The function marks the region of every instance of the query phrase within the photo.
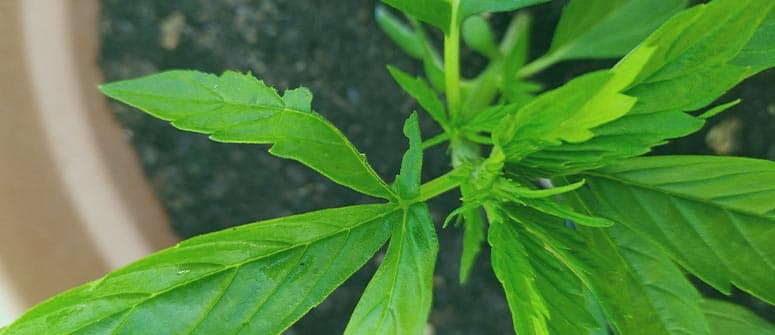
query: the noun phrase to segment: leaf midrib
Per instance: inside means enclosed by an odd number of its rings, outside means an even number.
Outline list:
[[[134,310],[139,306],[144,304],[157,297],[185,286],[235,268],[237,273],[241,267],[247,264],[255,262],[267,257],[294,249],[300,247],[307,247],[311,244],[345,233],[349,234],[353,230],[370,223],[376,220],[381,219],[401,209],[397,207],[393,209],[380,214],[376,216],[329,234],[323,235],[307,241],[274,251],[270,253],[248,259],[231,265],[227,265],[220,269],[205,273],[200,276],[191,279],[174,285],[168,288],[152,293],[148,293],[148,297],[142,299],[138,302],[126,308],[102,318],[97,319],[71,331],[66,334],[73,334],[119,313],[128,313]],[[99,299],[110,297],[110,294],[105,296],[100,296]],[[99,287],[99,283],[95,286]]]
[[[585,171],[580,175],[586,175],[595,178],[595,177],[621,183],[630,187],[643,189],[681,199],[707,206],[721,209],[725,211],[733,212],[741,215],[752,216],[768,220],[772,220],[762,214],[747,210],[730,206],[728,205],[688,194],[660,188],[653,185],[637,182],[633,180],[617,177],[611,174],[607,174],[591,171]]]

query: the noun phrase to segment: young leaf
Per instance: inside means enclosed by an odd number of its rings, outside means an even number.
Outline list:
[[[432,220],[425,204],[416,204],[401,212],[391,216],[393,231],[386,256],[355,309],[344,334],[421,334],[426,324],[432,301],[432,283],[434,267],[438,250],[438,243]]]
[[[459,282],[462,284],[466,282],[475,263],[476,257],[480,253],[482,244],[485,238],[484,223],[480,205],[473,208],[466,208],[462,213],[464,229],[463,238],[463,244],[459,277]],[[461,194],[464,199],[470,196],[472,192],[472,186],[469,182],[460,185]]]
[[[707,334],[707,328],[697,306],[699,296],[680,271],[659,251],[640,241],[623,239],[624,243],[634,243],[623,251],[614,242],[607,230],[579,227],[575,230],[568,229],[561,220],[521,206],[508,206],[507,211],[510,218],[522,223],[528,239],[536,241],[574,273],[593,293],[614,327],[622,334],[669,334],[680,333],[682,329],[691,334]]]
[[[728,293],[730,283],[770,303],[775,303],[775,243],[775,200],[775,162],[742,158],[689,156],[668,156],[630,159],[619,164],[586,173],[588,189],[580,190],[584,203],[594,214],[604,216],[625,225],[635,232],[655,242],[686,269],[722,292]]]
[[[549,218],[530,209],[510,205],[507,210],[512,227],[525,237],[522,241],[528,254],[530,262],[535,270],[537,286],[549,310],[548,328],[551,334],[589,334],[595,330],[601,328],[595,318],[587,307],[588,303],[583,284],[575,274],[552,250],[570,251],[567,246],[545,238],[536,238],[536,225],[544,225],[543,218]],[[554,229],[562,230],[562,234],[568,234],[572,231],[564,226],[561,221],[552,217]]]
[[[433,25],[441,29],[446,33],[449,31],[451,20],[452,22],[452,4],[447,0],[381,0],[385,3],[397,9],[422,21]]]
[[[749,1],[717,0],[708,4],[696,6],[677,14],[655,32],[640,46],[613,68],[627,73],[622,68],[637,69],[634,80],[624,94],[637,98],[637,104],[622,117],[592,129],[593,137],[582,143],[569,143],[548,147],[524,157],[514,168],[528,170],[537,175],[558,174],[569,174],[600,167],[625,158],[644,154],[654,146],[663,144],[669,139],[687,135],[702,128],[704,121],[702,117],[695,117],[685,113],[705,107],[720,96],[724,92],[755,72],[749,66],[757,67],[757,63],[743,64],[744,60],[736,61],[736,57],[751,39],[756,31],[763,32],[767,30],[762,21],[775,4],[770,1]],[[644,51],[651,54],[645,66],[635,66],[642,63]]]
[[[435,93],[421,77],[414,78],[397,68],[392,66],[388,65],[388,70],[395,80],[403,90],[413,97],[439,125],[446,129],[448,126],[448,121],[444,105]]]
[[[388,11],[384,6],[378,6],[375,10],[375,19],[379,25],[389,38],[395,42],[405,53],[412,57],[420,59],[424,54],[424,43],[414,31],[395,16]]]
[[[606,58],[623,56],[631,50],[648,36],[652,32],[674,14],[685,7],[688,0],[571,0],[563,12],[554,35],[550,49],[545,57],[557,60],[563,60],[583,58]]]
[[[495,39],[492,29],[487,21],[484,17],[478,15],[474,15],[465,20],[461,28],[461,35],[465,43],[472,49],[492,59],[500,58],[500,51]]]
[[[548,322],[550,312],[537,286],[535,271],[530,263],[529,256],[522,242],[523,238],[515,228],[513,222],[503,220],[498,212],[500,209],[486,206],[487,213],[490,224],[488,231],[488,241],[491,247],[491,263],[496,276],[503,286],[511,312],[515,333],[523,334],[549,335]]]
[[[234,143],[250,143],[273,144],[269,151],[277,156],[296,160],[314,169],[334,181],[362,193],[386,199],[393,199],[392,192],[366,161],[342,133],[321,116],[311,111],[311,94],[305,89],[289,90],[282,98],[273,89],[249,75],[228,71],[219,77],[201,72],[175,70],[140,78],[107,84],[100,87],[103,93],[115,99],[142,110],[158,118],[169,121],[179,129],[208,134],[215,141]]]
[[[769,323],[750,311],[740,306],[726,302],[717,300],[705,299],[702,305],[705,315],[711,328],[711,334],[716,335],[741,334],[771,335],[775,335],[775,325]]]
[[[459,11],[460,15],[460,21],[472,15],[488,12],[502,12],[511,11],[531,6],[550,1],[551,0],[456,0],[460,2],[460,7]]]
[[[420,20],[433,25],[439,28],[446,33],[449,33],[454,20],[455,26],[469,16],[486,12],[497,12],[510,11],[549,1],[550,0],[381,0],[385,3],[406,13],[415,17]]]
[[[401,198],[407,200],[413,199],[419,196],[421,180],[422,164],[423,157],[422,142],[417,114],[413,112],[406,121],[403,130],[404,134],[409,140],[409,148],[405,153],[402,160],[400,172],[396,179],[396,187]]]
[[[279,334],[321,301],[367,261],[387,241],[391,226],[385,219],[400,211],[393,204],[353,206],[326,210],[245,225],[193,238],[120,269],[99,280],[59,295],[33,308],[0,334],[6,335],[141,332],[147,334],[217,334],[224,333]]]
[[[651,54],[649,48],[645,48],[633,56],[631,62],[609,71],[598,71],[576,78],[559,88],[542,94],[515,113],[504,119],[493,134],[493,140],[506,154],[507,161],[518,162],[529,154],[550,146],[557,146],[564,142],[577,143],[586,141],[595,136],[591,129],[619,118],[625,114],[635,105],[636,99],[620,93],[630,85],[639,71],[648,61]]]

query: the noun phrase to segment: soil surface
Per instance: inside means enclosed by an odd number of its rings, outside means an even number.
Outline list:
[[[312,107],[341,129],[386,180],[393,180],[407,143],[401,133],[403,121],[417,106],[391,79],[384,66],[389,63],[411,73],[421,73],[421,65],[401,53],[376,26],[372,15],[378,1],[193,0],[185,1],[103,0],[101,64],[108,81],[132,78],[168,69],[195,69],[219,74],[227,69],[250,72],[280,90],[306,85],[315,95]],[[374,201],[330,182],[301,164],[269,156],[264,146],[213,143],[202,135],[180,132],[169,125],[118,103],[110,104],[140,156],[147,175],[168,212],[180,237],[188,237],[248,222],[314,210]],[[436,270],[434,303],[429,322],[437,334],[512,334],[510,315],[500,288],[491,271],[487,251],[482,254],[469,282],[463,287],[457,282],[462,230],[457,228],[439,229],[441,248]],[[754,77],[721,100],[743,97],[743,103],[710,121],[705,131],[656,149],[659,154],[731,154],[775,160],[775,98],[771,93],[775,83],[775,72],[769,71]],[[288,334],[339,334],[378,263],[374,260],[350,279],[329,298],[289,330]],[[534,8],[535,33],[534,55],[545,50],[562,7],[562,0]],[[552,88],[581,73],[612,65],[612,61],[562,63],[537,78]],[[425,154],[424,181],[440,175],[449,168],[444,148],[438,147]],[[430,203],[435,222],[440,223],[449,211],[457,206],[457,194],[447,194]],[[774,310],[739,293],[734,297],[775,319]],[[425,139],[440,132],[428,117],[420,116]],[[466,51],[469,76],[484,64],[482,59]],[[502,14],[493,18],[501,27],[508,18]]]

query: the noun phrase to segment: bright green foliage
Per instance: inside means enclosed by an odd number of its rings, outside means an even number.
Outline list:
[[[97,281],[67,292],[34,308],[3,333],[8,335],[141,333],[148,334],[219,334],[225,331],[242,334],[279,334],[321,301],[360,267],[383,245],[390,233],[390,218],[401,211],[393,205],[362,205],[315,212],[242,226],[194,238],[120,269]]]
[[[438,249],[438,244],[435,231],[427,206],[419,204],[412,206],[397,216],[389,247],[384,260],[358,304],[344,334],[421,334],[425,326],[432,302],[432,291],[433,271]]]
[[[530,263],[528,254],[521,241],[527,239],[519,234],[514,223],[504,221],[501,214],[491,208],[487,215],[490,220],[490,227],[488,233],[488,241],[492,250],[491,260],[494,272],[504,287],[514,323],[514,328],[517,334],[531,334],[546,335],[550,333],[546,322],[550,313],[542,296],[537,286],[537,280],[535,272]]]
[[[501,56],[500,51],[495,39],[494,33],[486,19],[478,15],[467,18],[461,27],[461,36],[464,42],[472,49],[492,59],[497,58]]]
[[[448,127],[449,122],[446,115],[445,109],[443,104],[436,94],[422,78],[414,78],[397,68],[388,65],[388,69],[390,73],[403,90],[410,94],[426,111],[437,123],[443,127]]]
[[[651,147],[665,143],[668,139],[684,136],[699,130],[705,122],[703,118],[684,113],[705,107],[727,90],[755,72],[747,68],[730,64],[756,30],[763,31],[755,23],[761,21],[775,3],[768,1],[752,1],[742,5],[737,1],[718,0],[708,5],[694,7],[677,15],[666,23],[637,49],[625,58],[614,68],[638,76],[624,94],[638,99],[636,105],[622,117],[590,130],[595,136],[581,143],[565,143],[550,147],[525,157],[518,163],[522,169],[539,174],[568,174],[602,166],[624,158],[641,155],[649,151]],[[645,66],[640,66],[646,57],[648,61]]]
[[[483,247],[490,247],[492,268],[505,293],[516,334],[597,335],[620,334],[679,335],[774,334],[775,327],[737,305],[703,299],[683,272],[692,274],[725,294],[733,285],[772,305],[775,299],[775,163],[756,159],[693,156],[637,157],[668,140],[698,131],[708,118],[736,105],[740,100],[713,104],[722,94],[746,78],[775,65],[775,2],[768,0],[716,0],[684,10],[687,0],[570,0],[561,17],[548,53],[529,62],[530,20],[526,13],[516,14],[502,35],[494,32],[483,12],[509,11],[540,3],[546,0],[382,0],[408,15],[405,21],[381,6],[376,11],[377,22],[399,47],[422,64],[427,80],[388,66],[393,79],[438,123],[442,131],[423,142],[418,114],[411,113],[402,130],[409,143],[394,183],[387,185],[339,130],[311,109],[312,94],[302,87],[280,94],[251,75],[228,71],[219,77],[194,71],[172,71],[102,86],[103,93],[184,129],[205,134],[220,142],[271,144],[270,153],[301,162],[340,184],[387,202],[330,209],[251,224],[194,238],[40,304],[4,330],[0,334],[280,334],[360,268],[389,240],[387,252],[346,325],[345,334],[423,334],[432,308],[433,273],[439,247],[427,200],[459,188],[462,203],[445,220],[463,224],[463,242],[459,278],[465,284]],[[623,57],[614,67],[585,74],[549,90],[528,77],[564,59]],[[422,184],[423,149],[448,142],[452,171]],[[477,76],[460,79],[460,41],[491,61]],[[444,32],[443,59],[421,22],[436,26]]]
[[[274,90],[252,76],[229,71],[220,77],[193,71],[170,71],[146,77],[108,84],[100,88],[107,95],[159,118],[170,121],[179,129],[208,134],[215,141],[234,143],[262,143],[273,144],[270,153],[280,157],[298,160],[337,182],[363,193],[387,199],[393,198],[389,188],[377,175],[368,164],[364,156],[357,151],[341,132],[319,115],[311,110],[312,95],[304,88],[287,91],[282,98]]]
[[[582,193],[584,202],[592,212],[612,219],[659,244],[682,266],[722,292],[728,292],[731,283],[771,303],[775,303],[775,280],[771,277],[775,270],[775,228],[775,163],[752,159],[692,156],[668,156],[632,159],[620,164],[589,172],[586,176],[589,189]]]

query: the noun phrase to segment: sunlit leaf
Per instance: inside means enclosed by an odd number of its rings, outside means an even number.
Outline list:
[[[391,190],[376,173],[357,150],[338,129],[318,114],[311,111],[311,94],[305,89],[288,90],[282,98],[276,91],[250,75],[227,71],[220,77],[195,71],[174,70],[136,79],[111,83],[99,87],[105,94],[163,120],[170,121],[176,128],[210,135],[211,139],[221,142],[273,144],[269,151],[277,156],[296,160],[314,169],[334,181],[366,194],[387,199],[393,198]]]

